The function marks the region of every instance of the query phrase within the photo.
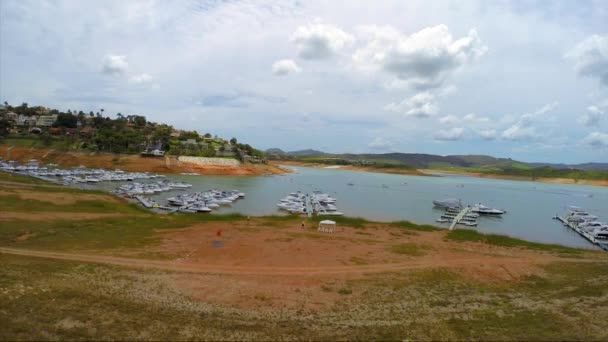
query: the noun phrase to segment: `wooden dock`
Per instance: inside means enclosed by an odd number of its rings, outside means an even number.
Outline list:
[[[459,213],[453,220],[449,228],[449,230],[453,230],[456,225],[457,224],[462,220],[469,211],[470,209],[470,207],[464,207]]]
[[[145,197],[139,195],[135,195],[137,196],[134,196],[144,207],[149,209],[154,207],[153,206]]]
[[[559,216],[555,216],[554,219],[556,219],[560,221],[566,226],[572,229],[593,244],[597,245],[599,247],[604,251],[608,251],[608,244],[604,242],[598,240],[590,234],[585,231],[584,230],[579,228],[574,224],[568,221],[564,218]]]

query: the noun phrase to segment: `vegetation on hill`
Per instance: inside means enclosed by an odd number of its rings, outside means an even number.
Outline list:
[[[118,112],[114,119],[104,115],[104,108],[95,113],[91,111],[87,113],[81,110],[69,110],[65,112],[38,106],[30,108],[26,102],[17,107],[6,104],[0,111],[0,139],[10,144],[46,147],[51,147],[62,150],[79,150],[133,154],[148,150],[158,149],[174,155],[235,157],[241,159],[247,156],[262,159],[264,154],[248,144],[239,143],[236,138],[226,140],[208,133],[200,134],[195,131],[178,130],[170,125],[148,121],[144,115],[124,115]]]

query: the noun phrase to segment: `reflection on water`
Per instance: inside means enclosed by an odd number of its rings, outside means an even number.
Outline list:
[[[502,217],[484,217],[479,219],[478,231],[505,234],[535,241],[593,248],[591,244],[551,218],[565,211],[568,206],[575,205],[584,208],[608,222],[608,188],[579,185],[569,185],[479,178],[457,175],[443,175],[439,177],[425,177],[297,167],[291,167],[296,173],[278,176],[246,177],[224,176],[195,176],[173,175],[167,178],[182,180],[193,184],[191,191],[203,191],[214,188],[229,190],[236,189],[246,193],[245,199],[216,212],[220,213],[237,212],[247,215],[261,215],[280,214],[275,204],[287,193],[299,190],[305,192],[317,190],[327,192],[338,199],[337,205],[345,215],[381,221],[408,220],[418,223],[436,224],[435,220],[443,212],[432,207],[432,200],[445,197],[460,198],[464,204],[480,203],[509,211]],[[172,197],[180,191],[159,194],[156,199]],[[101,185],[108,190],[118,187],[116,183]]]

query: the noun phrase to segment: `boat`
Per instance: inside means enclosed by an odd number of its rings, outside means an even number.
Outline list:
[[[480,204],[473,205],[470,210],[475,213],[477,213],[483,215],[501,215],[507,212],[504,210],[497,209],[488,207],[479,203]]]
[[[436,222],[441,223],[449,223],[453,221],[444,218],[440,218],[436,220]]]
[[[463,208],[462,203],[460,199],[448,198],[444,199],[438,200],[433,200],[433,202],[434,206],[442,208],[448,208],[452,209],[457,208]]]

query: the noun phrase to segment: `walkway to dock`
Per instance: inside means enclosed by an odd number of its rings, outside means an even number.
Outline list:
[[[453,230],[456,224],[458,224],[460,220],[462,220],[467,213],[469,212],[470,208],[471,207],[464,207],[460,212],[453,220],[449,228],[449,230]]]

